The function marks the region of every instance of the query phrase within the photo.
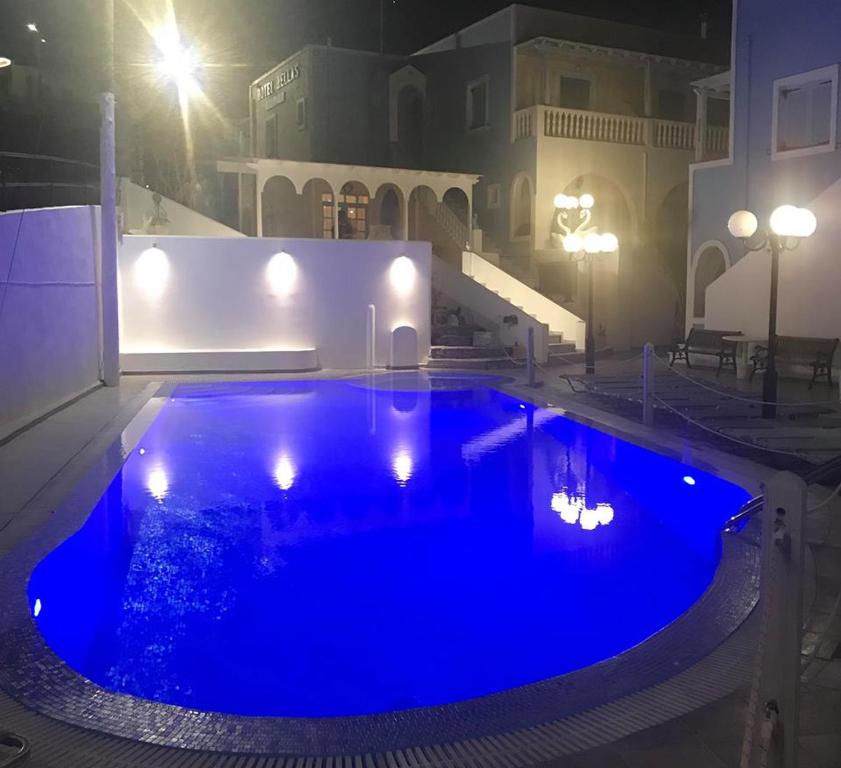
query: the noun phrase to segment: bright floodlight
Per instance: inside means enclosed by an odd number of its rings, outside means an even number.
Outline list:
[[[569,253],[578,253],[584,249],[584,240],[579,234],[569,234],[563,238],[562,244],[565,250]]]
[[[195,76],[199,68],[199,63],[195,52],[183,45],[177,27],[173,24],[162,28],[155,33],[153,37],[160,54],[160,58],[157,63],[157,70],[164,77],[176,84],[180,92],[188,95],[197,89]]]
[[[756,233],[758,226],[758,222],[756,217],[752,212],[745,210],[740,210],[732,214],[728,221],[728,230],[733,237],[743,239],[752,237]]]
[[[2,69],[11,66],[12,62],[10,58],[0,56],[0,69]]]
[[[600,250],[605,253],[612,253],[618,250],[619,244],[617,236],[612,233],[605,233],[600,236]]]
[[[37,24],[33,23],[28,23],[26,26],[29,31],[34,32],[38,32]]]
[[[559,193],[554,196],[553,203],[555,208],[560,209],[566,209],[570,207],[569,202],[569,197],[563,193]]]
[[[579,196],[579,201],[581,208],[585,209],[589,209],[593,207],[595,201],[593,195],[586,193]]]
[[[807,209],[788,205],[784,205],[777,208],[772,212],[769,223],[772,231],[779,236],[786,237],[809,237],[816,229],[816,220],[814,214]]]

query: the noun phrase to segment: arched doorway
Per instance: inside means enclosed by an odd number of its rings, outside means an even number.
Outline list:
[[[267,180],[262,191],[262,233],[264,237],[310,237],[310,230],[306,225],[303,213],[304,204],[290,179],[283,176],[274,176]]]
[[[525,173],[521,173],[513,180],[510,207],[510,231],[511,239],[529,238],[532,233],[533,205],[533,195],[531,181]]]
[[[717,243],[711,243],[702,246],[695,259],[694,265],[692,287],[692,301],[691,314],[694,323],[703,325],[706,312],[706,289],[727,270],[727,262],[723,246]]]
[[[423,96],[418,88],[408,84],[399,90],[397,102],[397,121],[398,139],[397,144],[398,164],[408,168],[422,168],[423,156],[424,107]]]
[[[339,234],[339,239],[367,239],[369,228],[370,193],[366,185],[357,181],[348,181],[342,185],[339,191],[338,202],[339,208],[338,212]]]
[[[301,197],[304,202],[304,209],[301,216],[302,228],[306,228],[308,237],[332,239],[334,228],[333,201],[333,191],[330,185],[325,179],[315,178],[307,181],[303,188]]]
[[[371,237],[377,239],[405,239],[409,236],[404,231],[404,209],[405,203],[402,190],[394,184],[384,184],[378,188],[372,204],[371,220],[372,222]]]
[[[463,226],[469,230],[470,226],[470,205],[467,196],[463,190],[459,188],[450,188],[444,193],[443,200],[444,205],[454,214],[456,218]]]

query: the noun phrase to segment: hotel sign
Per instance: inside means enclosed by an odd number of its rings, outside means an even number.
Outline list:
[[[255,87],[255,101],[260,102],[282,91],[283,89],[300,76],[300,68],[298,64],[294,64],[287,68],[277,73],[268,80]]]

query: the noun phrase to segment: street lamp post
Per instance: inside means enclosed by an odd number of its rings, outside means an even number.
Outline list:
[[[751,211],[743,210],[733,213],[728,221],[728,229],[733,237],[741,239],[749,251],[756,251],[768,248],[771,260],[767,361],[763,379],[762,418],[776,418],[776,411],[778,374],[776,364],[778,288],[780,252],[797,248],[801,239],[810,237],[816,229],[816,218],[810,210],[789,205],[784,205],[775,209],[770,217],[768,230],[760,232],[760,239],[755,243],[754,238],[758,231],[758,219]]]
[[[619,246],[617,237],[611,233],[600,234],[595,226],[590,226],[592,211],[595,201],[591,194],[586,193],[579,196],[559,194],[554,197],[557,225],[563,236],[561,241],[564,249],[575,261],[587,263],[588,296],[585,343],[585,373],[595,374],[594,294],[594,262],[598,256],[616,252]]]

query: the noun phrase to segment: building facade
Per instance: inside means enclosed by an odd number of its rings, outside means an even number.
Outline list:
[[[475,174],[481,177],[470,200],[456,193],[434,201],[448,208],[478,251],[510,273],[577,314],[584,315],[584,283],[553,235],[556,193],[590,192],[597,198],[593,214],[601,230],[613,230],[621,241],[620,257],[596,271],[597,317],[603,344],[622,348],[648,340],[669,341],[675,324],[682,327],[688,173],[690,161],[726,155],[728,140],[726,107],[710,110],[701,135],[692,83],[722,71],[713,46],[705,39],[682,37],[618,23],[513,5],[404,58],[315,46],[299,51],[251,85],[251,150],[253,157]],[[263,223],[281,203],[272,188],[259,191],[241,178],[226,181],[253,212],[260,193]],[[345,200],[371,199],[376,190],[330,190],[354,216],[355,236],[367,236],[357,217],[369,215]],[[433,233],[412,227],[401,234],[436,241]],[[262,230],[286,235],[284,222],[272,220]],[[448,250],[456,254],[464,244],[453,242]],[[325,225],[322,236],[336,233]]]
[[[691,170],[691,222],[687,255],[687,302],[686,325],[739,330],[759,337],[767,332],[770,289],[770,258],[764,250],[748,251],[743,243],[730,237],[727,227],[728,218],[735,210],[753,210],[761,228],[767,228],[771,210],[784,203],[812,209],[818,219],[817,231],[794,251],[784,253],[780,262],[778,332],[787,335],[834,337],[841,335],[841,310],[836,299],[841,282],[837,251],[841,225],[837,212],[841,203],[841,152],[837,149],[839,53],[834,31],[841,22],[841,6],[827,1],[791,6],[779,0],[738,0],[734,4],[733,67],[724,79],[699,84],[702,96],[732,98],[732,138],[727,159],[694,165]]]

